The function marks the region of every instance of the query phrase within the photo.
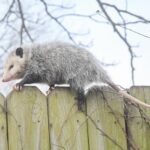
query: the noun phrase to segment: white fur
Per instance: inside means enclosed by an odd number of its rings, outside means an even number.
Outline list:
[[[11,52],[9,55],[9,56],[6,60],[4,68],[4,72],[3,75],[2,80],[7,81],[8,81],[20,78],[20,75],[18,75],[18,72],[23,72],[23,69],[25,64],[25,60],[24,56],[23,58],[21,58],[18,56],[16,56],[15,52]],[[8,68],[12,65],[13,65],[13,68],[11,69]]]
[[[95,86],[104,87],[102,86],[107,86],[109,85],[105,83],[93,82],[89,84],[84,87],[84,92],[85,90],[84,94],[86,95],[90,89],[91,89]]]

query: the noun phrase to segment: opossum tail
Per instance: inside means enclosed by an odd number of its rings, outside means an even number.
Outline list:
[[[115,90],[121,95],[125,98],[127,98],[125,99],[131,102],[141,106],[150,108],[150,105],[145,103],[134,97],[130,95],[125,91],[122,90],[118,87],[112,82],[108,82],[109,87],[110,86]]]

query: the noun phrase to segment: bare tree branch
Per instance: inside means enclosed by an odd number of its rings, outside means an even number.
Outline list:
[[[46,14],[58,24],[66,33],[71,41],[75,44],[76,44],[76,43],[72,36],[70,31],[68,31],[68,29],[55,17],[48,11],[48,7],[46,2],[44,0],[40,0],[43,4],[44,5]]]
[[[142,20],[144,24],[145,23],[150,23],[150,20],[147,20],[147,19],[143,17],[133,13],[126,10],[119,9],[114,5],[109,4],[107,3],[101,2],[103,6],[108,6],[115,9],[118,13],[119,14],[124,13],[122,14],[127,14],[138,19]]]
[[[20,44],[24,43],[23,42],[23,31],[24,29],[29,38],[32,43],[33,41],[33,39],[30,34],[26,26],[25,21],[24,15],[21,4],[20,0],[17,0],[18,4],[18,6],[20,14],[22,25],[21,23],[20,36]]]
[[[2,19],[0,19],[0,22],[2,22],[8,17],[9,17],[11,10],[13,7],[15,3],[15,0],[12,0],[12,2],[9,7],[6,13]]]
[[[62,5],[55,4],[51,4],[47,3],[47,6],[57,7],[58,8],[67,9],[71,9],[75,7],[75,5],[70,6],[70,7]]]
[[[132,29],[126,27],[126,30],[128,30],[134,33],[144,37],[150,39],[150,36],[143,34]],[[119,27],[124,28],[124,26],[119,25]]]
[[[107,24],[109,22],[103,21],[101,21],[93,17],[97,16],[96,12],[95,14],[88,15],[78,14],[72,13],[68,13],[70,14],[64,14],[57,17],[57,19],[63,18],[66,17],[78,17],[91,19],[91,20],[96,22],[99,23],[103,23]]]
[[[126,27],[125,25],[126,23],[121,13],[126,13],[140,19],[145,20],[143,21],[147,22],[149,21],[144,18],[135,14],[131,13],[126,10],[121,10],[119,9],[114,5],[109,4],[101,2],[101,0],[97,0],[97,2],[99,6],[109,22],[112,26],[114,30],[120,38],[126,45],[128,48],[128,50],[130,54],[130,58],[131,74],[132,82],[133,86],[135,84],[134,77],[135,79],[134,75],[135,67],[134,69],[134,64],[133,62],[135,57],[136,57],[133,51],[132,47],[128,41],[126,33]],[[105,6],[113,7],[116,10],[123,21],[123,23],[125,30],[125,34],[124,37],[118,29],[115,22],[112,19],[109,15],[104,7]]]

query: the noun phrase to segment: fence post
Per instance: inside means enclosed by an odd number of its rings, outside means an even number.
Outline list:
[[[5,100],[3,95],[0,94],[0,150],[8,150],[8,146],[7,143],[8,145],[7,140],[7,132],[6,117],[6,110],[4,104]]]

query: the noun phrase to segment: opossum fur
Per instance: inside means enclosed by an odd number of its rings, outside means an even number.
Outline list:
[[[146,104],[131,96],[124,91],[120,90],[111,80],[104,69],[101,66],[98,60],[88,51],[84,49],[74,45],[66,43],[56,42],[50,42],[52,43],[40,44],[35,44],[28,46],[23,46],[16,48],[9,54],[4,67],[3,81],[5,82],[13,79],[24,78],[20,82],[15,85],[16,90],[21,90],[25,83],[26,84],[41,82],[47,83],[50,86],[57,84],[61,84],[65,83],[69,84],[71,89],[75,91],[78,102],[78,108],[80,109],[81,105],[85,99],[85,95],[88,91],[87,87],[93,83],[98,83],[107,84],[118,92],[123,96],[136,103],[143,106],[150,107],[150,105]]]

